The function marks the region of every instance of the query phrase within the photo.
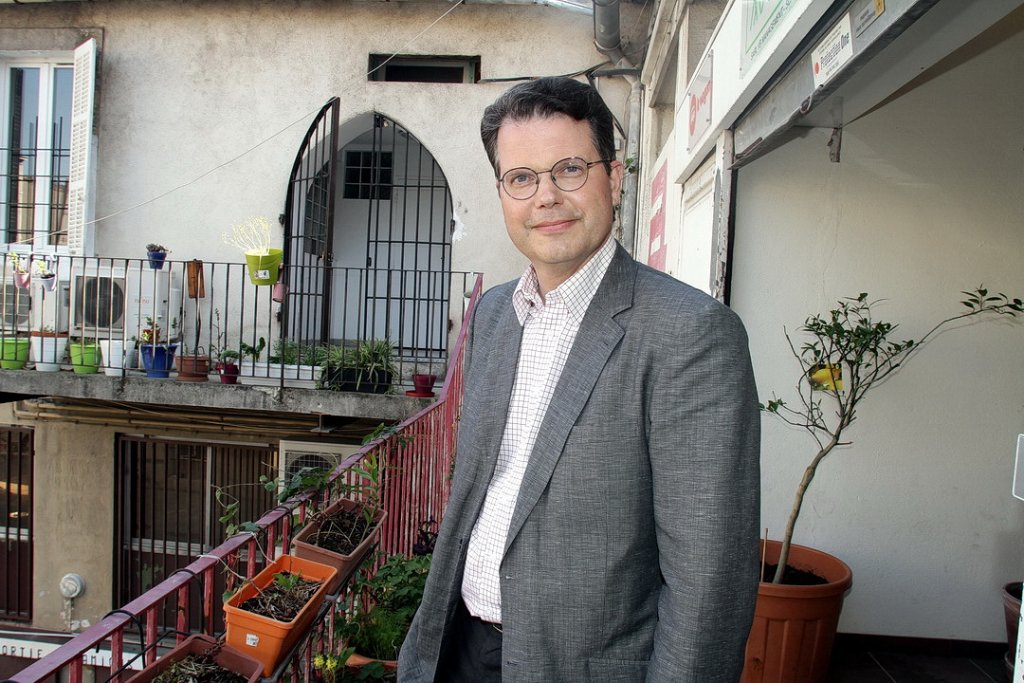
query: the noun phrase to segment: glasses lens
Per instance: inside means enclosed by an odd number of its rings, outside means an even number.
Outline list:
[[[536,173],[528,168],[517,168],[509,171],[502,177],[502,184],[509,195],[515,198],[528,198],[535,193],[538,183],[538,177]]]
[[[572,157],[558,161],[551,170],[551,173],[556,185],[561,189],[565,191],[572,191],[578,189],[584,185],[588,176],[588,164],[582,159],[576,157]]]

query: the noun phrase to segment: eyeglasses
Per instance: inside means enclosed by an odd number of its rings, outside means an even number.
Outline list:
[[[535,195],[539,187],[541,174],[550,173],[552,181],[559,190],[569,192],[578,190],[586,183],[590,168],[595,165],[612,161],[604,159],[588,162],[578,157],[570,157],[557,162],[547,171],[535,171],[526,167],[512,168],[499,178],[499,182],[509,196],[518,200],[526,200]]]

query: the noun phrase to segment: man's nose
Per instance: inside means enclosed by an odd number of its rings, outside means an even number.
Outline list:
[[[554,182],[553,176],[550,172],[539,175],[537,192],[534,197],[537,204],[543,206],[560,203],[562,196],[562,191]]]

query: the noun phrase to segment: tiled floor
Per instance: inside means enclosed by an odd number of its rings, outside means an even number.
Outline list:
[[[844,647],[838,643],[833,655],[827,683],[1008,683],[1008,678],[1002,658],[987,655],[977,656],[963,656],[913,653],[884,649],[866,649],[855,647]]]

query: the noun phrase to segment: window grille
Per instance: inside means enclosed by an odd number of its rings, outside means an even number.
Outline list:
[[[350,150],[345,152],[344,199],[366,199],[391,200],[393,176],[392,152],[365,150]]]
[[[273,478],[277,475],[277,452],[272,446],[260,445],[215,444],[122,436],[118,438],[117,457],[118,486],[116,492],[116,600],[122,604],[134,599],[225,540],[225,524],[218,520],[225,512],[215,499],[219,488],[240,504],[235,522],[254,521],[275,504],[273,495],[258,482],[261,474]],[[200,600],[198,596],[189,604],[191,629],[201,627]],[[176,623],[175,610],[167,606],[158,617],[163,625],[171,627]]]
[[[0,618],[18,621],[30,621],[32,617],[32,540],[33,446],[32,431],[24,428],[4,427],[0,429]]]

